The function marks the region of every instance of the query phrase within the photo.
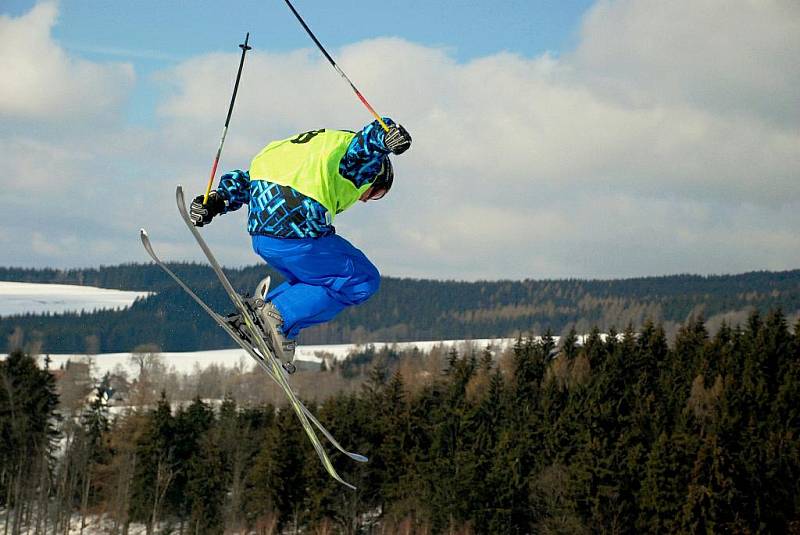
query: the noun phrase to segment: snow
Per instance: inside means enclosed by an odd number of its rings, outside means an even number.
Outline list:
[[[163,363],[169,368],[174,368],[175,372],[188,374],[198,369],[204,369],[213,364],[230,368],[242,364],[248,369],[255,364],[247,352],[241,349],[225,349],[190,352],[162,352],[158,353]],[[44,366],[45,357],[50,357],[50,369],[57,369],[69,362],[86,362],[91,359],[93,376],[99,377],[120,367],[133,376],[139,371],[131,361],[132,352],[91,355],[90,357],[84,354],[51,354],[38,356],[39,366]],[[423,353],[428,352],[435,347],[440,346],[447,350],[454,347],[462,351],[465,346],[470,344],[479,350],[491,345],[495,351],[501,351],[514,345],[515,339],[509,338],[493,339],[428,341],[394,343],[372,343],[376,352],[386,347],[393,347],[399,350],[418,348]],[[366,349],[366,344],[335,344],[333,345],[316,345],[298,346],[295,360],[321,364],[324,355],[335,360],[343,360],[352,353]],[[1,360],[6,355],[0,355]]]
[[[87,286],[14,282],[0,281],[0,316],[6,316],[29,313],[33,314],[75,312],[85,311],[89,312],[101,309],[119,309],[129,307],[137,298],[147,296],[151,292],[126,291],[109,289]]]
[[[517,338],[493,338],[486,339],[401,342],[381,342],[362,344],[302,345],[297,347],[295,359],[303,362],[320,364],[324,358],[342,361],[352,354],[366,349],[368,345],[373,347],[376,352],[388,347],[400,351],[411,350],[415,347],[422,353],[428,353],[437,346],[446,352],[455,347],[462,355],[469,347],[480,351],[488,346],[496,354],[511,348],[516,343]],[[245,350],[239,349],[225,349],[188,352],[157,352],[164,366],[177,372],[186,375],[213,365],[229,368],[239,367],[249,369],[256,364]],[[43,367],[46,358],[50,358],[50,369],[58,369],[68,362],[91,362],[91,374],[96,377],[101,377],[107,372],[112,372],[119,367],[134,378],[138,373],[138,368],[131,360],[132,352],[121,352],[92,355],[80,354],[47,354],[38,356],[38,364]],[[582,345],[589,335],[578,335],[577,345]],[[556,336],[552,339],[557,345],[561,338]],[[604,333],[599,336],[604,340],[609,336]],[[542,337],[536,336],[532,339],[539,342]],[[8,355],[0,353],[0,361]]]
[[[85,528],[81,529],[81,517],[80,513],[73,513],[69,520],[69,525],[60,529],[60,532],[66,535],[101,535],[111,533],[114,528],[114,522],[110,516],[104,515],[94,515],[90,514],[85,517],[86,523]],[[6,526],[6,521],[10,515],[13,517],[14,512],[9,513],[6,509],[0,507],[0,532],[6,533],[11,531],[10,526]],[[143,524],[131,523],[128,529],[128,535],[146,535],[148,527]],[[26,523],[23,518],[21,532],[27,533],[33,530],[34,526]],[[156,533],[163,533],[162,529],[167,526],[163,523],[158,523],[155,530]]]

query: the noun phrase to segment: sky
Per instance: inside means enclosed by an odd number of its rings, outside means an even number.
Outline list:
[[[391,194],[381,201],[357,205],[336,218],[337,232],[363,250],[385,275],[443,279],[612,278],[683,273],[715,274],[800,268],[800,55],[800,4],[793,0],[744,0],[466,1],[357,3],[296,0],[294,4],[340,65],[378,111],[403,124],[415,139],[411,150],[393,159],[397,176]],[[226,114],[245,32],[251,42],[219,170],[246,169],[251,158],[270,141],[320,127],[358,129],[372,119],[347,86],[327,63],[280,0],[253,2],[131,2],[6,0],[0,6],[0,148],[5,169],[0,175],[0,266],[70,268],[148,261],[138,239],[138,229],[145,226],[162,258],[198,261],[202,258],[174,208],[174,186],[182,183],[190,196],[204,191]],[[220,217],[202,231],[225,266],[257,264],[246,233],[246,214],[243,210]]]

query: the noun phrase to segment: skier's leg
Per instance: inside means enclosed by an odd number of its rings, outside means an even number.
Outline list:
[[[312,325],[329,321],[346,307],[363,302],[377,291],[380,281],[379,272],[363,253],[343,238],[334,235],[322,238],[297,240],[284,240],[260,236],[253,237],[253,245],[256,252],[278,271],[291,274],[291,280],[275,289],[268,297],[279,310],[284,319],[284,334],[293,339],[301,329]]]
[[[266,298],[269,301],[287,289],[291,287],[291,285],[297,282],[293,274],[285,269],[283,267],[277,260],[278,257],[274,256],[269,260],[259,253],[259,252],[255,247],[255,240],[253,240],[254,248],[255,252],[261,256],[270,266],[281,274],[284,278],[284,282],[277,286],[269,288],[269,292]]]

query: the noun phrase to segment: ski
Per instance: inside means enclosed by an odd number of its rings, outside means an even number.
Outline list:
[[[273,376],[284,391],[291,405],[295,411],[319,458],[329,475],[347,487],[356,490],[355,486],[345,481],[339,476],[323,447],[302,407],[302,403],[298,399],[288,382],[286,372],[268,345],[261,331],[255,324],[251,316],[251,312],[244,303],[241,296],[234,289],[212,252],[199,232],[192,222],[185,203],[182,186],[176,187],[176,201],[182,218],[206,257],[231,301],[239,312],[250,337],[256,344],[256,348],[272,371]]]
[[[140,237],[143,245],[150,258],[164,271],[238,344],[241,348],[245,350],[268,375],[277,383],[279,383],[263,356],[259,354],[255,348],[239,335],[228,323],[225,318],[214,311],[178,276],[165,264],[155,252],[145,229],[140,229]],[[300,402],[301,408],[309,419],[313,423],[332,445],[345,455],[357,462],[367,462],[368,458],[360,454],[347,451],[315,417],[311,411]]]

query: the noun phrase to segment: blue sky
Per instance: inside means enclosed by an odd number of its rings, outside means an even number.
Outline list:
[[[70,53],[94,61],[126,61],[134,63],[141,85],[131,97],[128,118],[134,122],[150,124],[163,85],[148,78],[152,73],[198,55],[235,50],[247,32],[251,33],[251,44],[259,50],[287,51],[314,46],[282,0],[265,0],[228,3],[208,0],[187,2],[146,0],[111,1],[61,0],[58,25],[53,29],[53,36]],[[379,37],[396,36],[425,45],[448,48],[456,59],[464,61],[502,51],[508,51],[531,57],[546,52],[555,53],[573,46],[580,17],[593,2],[584,0],[510,1],[493,2],[490,10],[486,1],[418,0],[399,2],[372,2],[367,10],[363,1],[345,0],[334,2],[299,0],[293,4],[333,56],[337,48],[355,42]],[[17,16],[29,11],[37,2],[11,0],[4,2],[3,12]]]
[[[358,206],[336,218],[337,231],[362,249],[387,275],[455,279],[603,277],[793,269],[800,266],[800,58],[800,2],[727,0],[605,0],[594,2],[378,2],[366,9],[363,2],[296,1],[296,7],[376,109],[407,126],[415,141],[410,151],[394,159],[396,178],[392,194],[382,201]],[[356,129],[372,119],[310,41],[281,0],[236,3],[235,10],[215,2],[5,0],[0,13],[0,154],[5,155],[0,187],[6,194],[0,216],[0,265],[67,268],[147,261],[137,236],[144,225],[164,257],[178,261],[201,258],[175,213],[173,191],[180,182],[192,196],[204,188],[225,116],[244,34],[249,30],[254,48],[249,54],[219,170],[242,169],[267,142],[319,127]],[[249,265],[259,261],[250,248],[244,210],[221,217],[203,231],[226,265]]]
[[[294,5],[323,42],[333,48],[370,38],[395,35],[426,45],[454,46],[458,58],[466,59],[508,49],[526,55],[536,55],[546,50],[559,50],[569,45],[581,15],[593,2],[570,0],[481,2],[444,0],[364,3],[351,0],[328,2],[297,0]],[[307,46],[309,42],[282,0],[242,1],[226,4],[216,1],[194,1],[190,2],[139,0],[135,2],[74,1],[61,0],[60,5],[60,24],[52,34],[66,46],[80,50],[99,48],[120,49],[175,55],[178,59],[210,51],[225,51],[231,41],[250,30],[257,45],[275,50],[291,50]],[[6,0],[2,11],[15,17],[25,13],[37,2]]]

